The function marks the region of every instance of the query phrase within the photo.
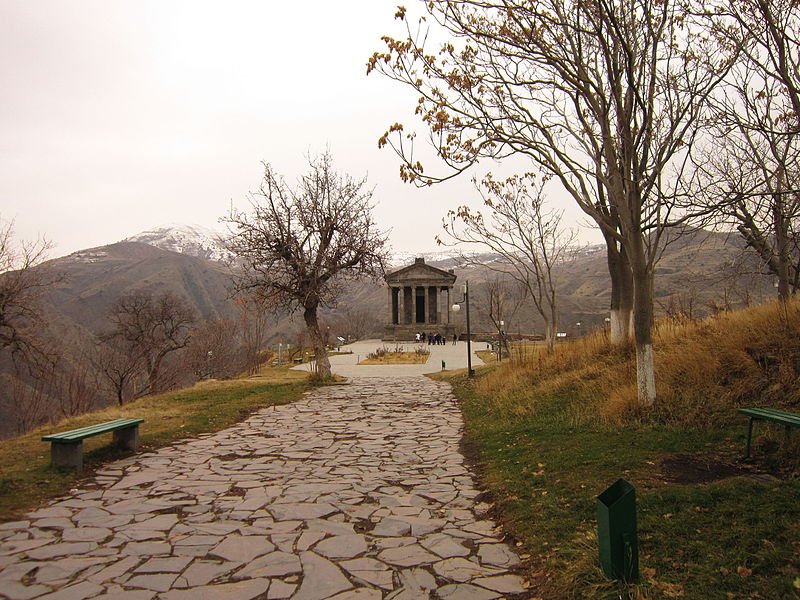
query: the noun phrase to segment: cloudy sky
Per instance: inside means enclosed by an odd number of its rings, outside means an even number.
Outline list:
[[[378,223],[390,230],[395,251],[431,250],[447,209],[475,199],[467,180],[421,190],[399,182],[397,159],[389,149],[378,150],[377,139],[393,121],[413,122],[414,94],[376,74],[367,77],[365,63],[373,51],[382,49],[380,35],[402,33],[393,17],[397,0],[306,0],[301,2],[168,0],[1,0],[0,11],[0,219],[14,219],[18,238],[44,236],[56,244],[53,256],[110,243],[163,223],[187,223],[219,228],[218,220],[233,206],[246,207],[248,190],[257,188],[265,160],[292,182],[303,172],[307,157],[329,148],[339,169],[357,177],[367,176],[376,193]]]

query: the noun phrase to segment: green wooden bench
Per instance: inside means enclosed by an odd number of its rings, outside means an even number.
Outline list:
[[[83,440],[97,435],[113,432],[114,436],[114,442],[121,447],[135,451],[138,447],[139,436],[138,425],[144,423],[143,419],[118,419],[78,429],[43,436],[42,441],[51,441],[51,465],[56,466],[71,466],[80,471],[83,465]]]
[[[761,420],[774,422],[785,426],[787,439],[791,427],[800,427],[800,415],[772,408],[744,408],[737,411],[749,418],[748,425],[745,458],[749,457],[750,454],[753,420]]]

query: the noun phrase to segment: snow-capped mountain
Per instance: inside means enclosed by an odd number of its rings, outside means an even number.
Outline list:
[[[139,242],[165,250],[219,262],[230,262],[233,258],[232,253],[227,250],[221,240],[224,235],[221,231],[198,225],[174,224],[165,224],[140,233],[122,240],[124,242]],[[444,269],[468,267],[470,261],[463,260],[457,249],[448,248],[440,251],[430,252],[394,252],[390,259],[388,269],[393,270],[413,263],[415,258],[423,257],[427,263]],[[487,264],[500,260],[500,256],[492,253],[478,252],[471,257],[479,263]],[[605,249],[601,244],[576,248],[578,255],[588,256]]]
[[[221,240],[223,233],[200,225],[172,224],[167,224],[140,233],[122,240],[124,242],[137,242],[147,244],[161,249],[214,261],[227,262],[232,258],[232,254],[225,248]]]

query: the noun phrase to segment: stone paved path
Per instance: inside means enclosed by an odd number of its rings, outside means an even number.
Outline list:
[[[82,488],[19,521],[0,525],[0,597],[15,599],[79,600],[88,598],[129,600],[280,599],[305,600],[420,600],[425,599],[480,600],[526,597],[523,579],[510,572],[520,561],[511,548],[499,541],[494,523],[480,516],[489,507],[476,502],[477,492],[458,449],[462,419],[447,384],[418,377],[403,379],[364,378],[348,385],[319,388],[294,404],[262,410],[244,422],[223,431],[109,464]]]

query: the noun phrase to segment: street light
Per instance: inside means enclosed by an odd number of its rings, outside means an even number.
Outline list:
[[[469,298],[469,291],[468,282],[467,280],[463,287],[464,298],[459,302],[453,303],[452,310],[457,313],[460,309],[460,304],[464,303],[466,307],[466,318],[467,340],[467,350],[468,372],[468,376],[471,377],[475,374],[472,368],[471,355],[471,338],[470,321]]]

